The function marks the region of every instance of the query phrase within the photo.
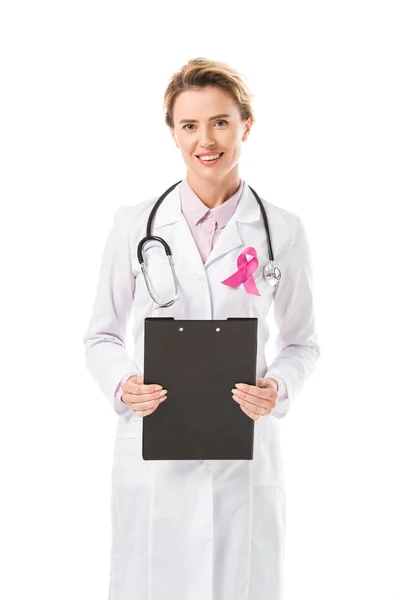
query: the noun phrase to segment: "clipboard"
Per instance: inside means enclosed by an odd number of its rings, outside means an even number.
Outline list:
[[[232,398],[231,390],[238,382],[256,385],[257,332],[258,318],[229,318],[225,320],[189,320],[170,317],[146,317],[144,325],[144,383],[158,383],[168,390],[167,400],[160,404],[157,410],[143,418],[142,453],[143,460],[186,460],[253,459],[254,433],[254,420],[249,417]]]

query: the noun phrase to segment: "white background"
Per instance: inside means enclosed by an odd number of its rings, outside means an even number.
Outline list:
[[[197,55],[227,62],[244,75],[253,94],[256,120],[240,160],[240,174],[266,200],[298,214],[306,226],[313,259],[316,314],[322,355],[315,372],[282,424],[287,506],[286,600],[355,600],[400,600],[399,437],[399,220],[399,23],[397,2],[337,0],[333,2],[153,2],[148,5],[117,1],[21,2],[3,2],[0,15],[1,95],[1,404],[0,435],[2,467],[1,524],[2,578],[0,595],[8,600],[37,597],[54,600],[107,599],[109,577],[111,468],[116,416],[85,368],[83,338],[91,312],[103,246],[117,208],[157,195],[186,175],[184,163],[164,123],[162,100],[170,76]]]

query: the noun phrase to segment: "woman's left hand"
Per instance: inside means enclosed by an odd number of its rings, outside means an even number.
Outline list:
[[[262,416],[269,414],[276,405],[278,396],[278,383],[272,378],[256,378],[256,386],[245,384],[236,384],[236,388],[232,390],[233,399],[239,404],[241,408],[248,416],[254,420],[258,420]]]

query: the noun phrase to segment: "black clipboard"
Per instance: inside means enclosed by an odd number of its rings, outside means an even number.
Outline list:
[[[237,402],[233,401],[231,389],[239,382],[256,385],[257,331],[258,318],[229,318],[225,320],[182,320],[171,317],[146,317],[144,327],[144,383],[160,384],[168,391],[167,399],[158,406],[157,410],[143,418],[142,453],[143,460],[253,459],[254,431],[254,420],[244,413]]]

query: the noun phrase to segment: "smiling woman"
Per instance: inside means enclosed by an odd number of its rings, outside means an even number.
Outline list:
[[[199,58],[189,62],[182,70],[171,78],[164,97],[165,119],[176,145],[181,151],[183,159],[187,167],[187,183],[210,209],[223,204],[239,187],[239,160],[241,153],[241,144],[246,141],[255,120],[250,102],[251,94],[243,78],[237,72],[227,65],[219,62]]]
[[[247,141],[254,122],[250,93],[241,75],[225,63],[199,58],[191,60],[172,76],[164,95],[165,121],[186,166],[186,177],[160,196],[118,210],[104,251],[93,314],[85,337],[87,364],[119,417],[115,447],[112,481],[112,542],[109,600],[282,600],[285,521],[285,499],[279,435],[280,421],[314,368],[319,355],[313,309],[310,256],[305,230],[298,216],[259,197],[238,173],[242,144]],[[217,320],[239,317],[257,318],[256,374],[252,382],[232,382],[232,407],[248,426],[248,418],[254,421],[254,455],[252,460],[143,460],[142,449],[143,419],[160,419],[176,406],[173,390],[155,390],[155,385],[166,386],[164,381],[144,383],[144,320],[151,315],[178,319]],[[270,336],[267,315],[273,305],[278,332],[276,357],[268,368],[265,349]],[[125,350],[126,328],[133,310],[134,361]],[[282,266],[282,277],[269,278],[272,242],[277,262]],[[196,386],[204,376],[202,366],[195,363],[190,384]],[[225,402],[210,385],[210,397],[215,404]],[[145,266],[158,304],[148,293]],[[180,366],[175,359],[172,370],[173,377],[180,377]],[[171,257],[176,268],[176,279],[169,270]],[[154,238],[144,248],[143,235]],[[193,402],[189,388],[186,402]],[[224,431],[217,440],[224,444]]]

